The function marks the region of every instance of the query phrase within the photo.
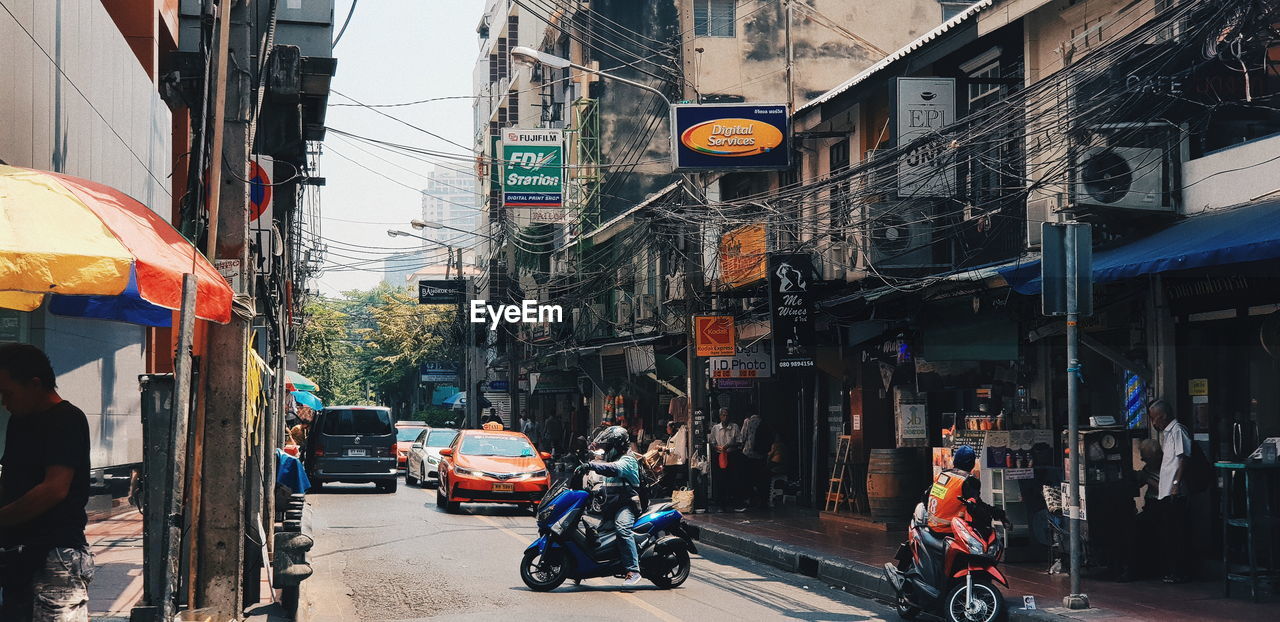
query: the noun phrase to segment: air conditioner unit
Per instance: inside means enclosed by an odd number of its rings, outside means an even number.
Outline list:
[[[633,321],[633,303],[629,300],[619,300],[615,306],[615,310],[616,314],[614,322],[619,327],[629,327]]]
[[[1056,222],[1058,218],[1057,214],[1069,207],[1064,193],[1054,193],[1047,196],[1029,199],[1027,203],[1026,220],[1026,239],[1028,248],[1039,248],[1042,241],[1042,222]]]
[[[864,264],[877,269],[943,267],[933,261],[934,206],[926,201],[895,201],[869,204],[867,208],[867,218],[864,226],[862,250],[865,260]]]
[[[638,297],[638,303],[635,312],[635,319],[637,322],[644,321],[649,321],[654,319],[657,311],[656,304],[656,296],[649,294],[643,294]]]
[[[1174,208],[1165,200],[1164,183],[1164,154],[1163,149],[1122,147],[1093,147],[1085,150],[1078,164],[1074,196],[1076,204],[1083,206],[1098,206],[1124,209],[1154,211],[1169,211]]]

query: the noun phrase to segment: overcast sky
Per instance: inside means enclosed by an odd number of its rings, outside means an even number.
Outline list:
[[[365,108],[334,105],[352,103],[341,93],[367,104],[387,104],[443,97],[471,95],[473,70],[478,53],[478,37],[475,30],[484,8],[484,0],[361,0],[335,51],[338,64],[326,122],[327,126],[372,138],[458,154],[469,152]],[[354,262],[378,256],[376,250],[350,248],[355,245],[385,249],[416,247],[417,240],[387,237],[387,228],[409,229],[406,222],[420,216],[420,189],[432,164],[396,154],[328,132],[318,172],[328,180],[320,195],[322,219],[320,234],[327,239],[329,264]],[[379,110],[462,145],[470,145],[473,124],[471,99],[453,99]],[[330,266],[318,280],[319,292],[330,297],[349,289],[371,287],[381,280],[381,265],[371,264],[362,271],[339,271]],[[335,35],[351,7],[351,0],[336,0]],[[469,168],[467,163],[441,160],[447,166]]]

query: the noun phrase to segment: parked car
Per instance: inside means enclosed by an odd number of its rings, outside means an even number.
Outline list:
[[[308,442],[307,466],[312,484],[317,489],[330,482],[374,483],[384,492],[395,492],[397,485],[396,450],[397,436],[390,409],[385,407],[363,406],[331,406],[317,413]]]
[[[439,484],[436,496],[438,506],[449,512],[456,512],[462,502],[519,504],[531,511],[545,493],[551,482],[545,461],[552,456],[545,452],[539,453],[524,434],[511,431],[461,430],[450,446],[440,450]]]
[[[408,454],[412,444],[423,430],[428,427],[425,422],[419,421],[399,421],[395,423],[397,438],[397,466],[399,470],[404,471],[406,467]]]
[[[438,466],[441,460],[440,450],[450,446],[458,434],[458,430],[451,428],[428,428],[421,431],[418,436],[411,445],[407,458],[406,479],[406,485],[433,485],[438,483]]]

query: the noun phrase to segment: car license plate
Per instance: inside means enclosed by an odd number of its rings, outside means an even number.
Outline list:
[[[495,492],[514,492],[514,484],[510,483],[494,483],[492,486],[492,490]]]
[[[347,456],[352,457],[368,457],[368,450],[365,448],[351,448],[347,450]]]

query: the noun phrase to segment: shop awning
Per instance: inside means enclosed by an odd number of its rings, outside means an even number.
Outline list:
[[[1163,272],[1236,264],[1280,258],[1280,201],[1272,200],[1190,217],[1143,238],[1111,249],[1095,249],[1093,257],[1093,279],[1095,283],[1103,283]],[[1025,295],[1041,293],[1040,264],[1038,260],[1002,270],[1001,274],[1014,290]]]
[[[46,296],[51,296],[50,309],[55,314],[113,320],[152,326],[171,326],[172,312],[181,308],[183,274],[194,273],[197,277],[196,317],[225,324],[230,320],[233,292],[223,277],[180,233],[154,211],[119,191],[95,182],[59,174],[0,165],[0,307],[30,312],[40,307]]]

